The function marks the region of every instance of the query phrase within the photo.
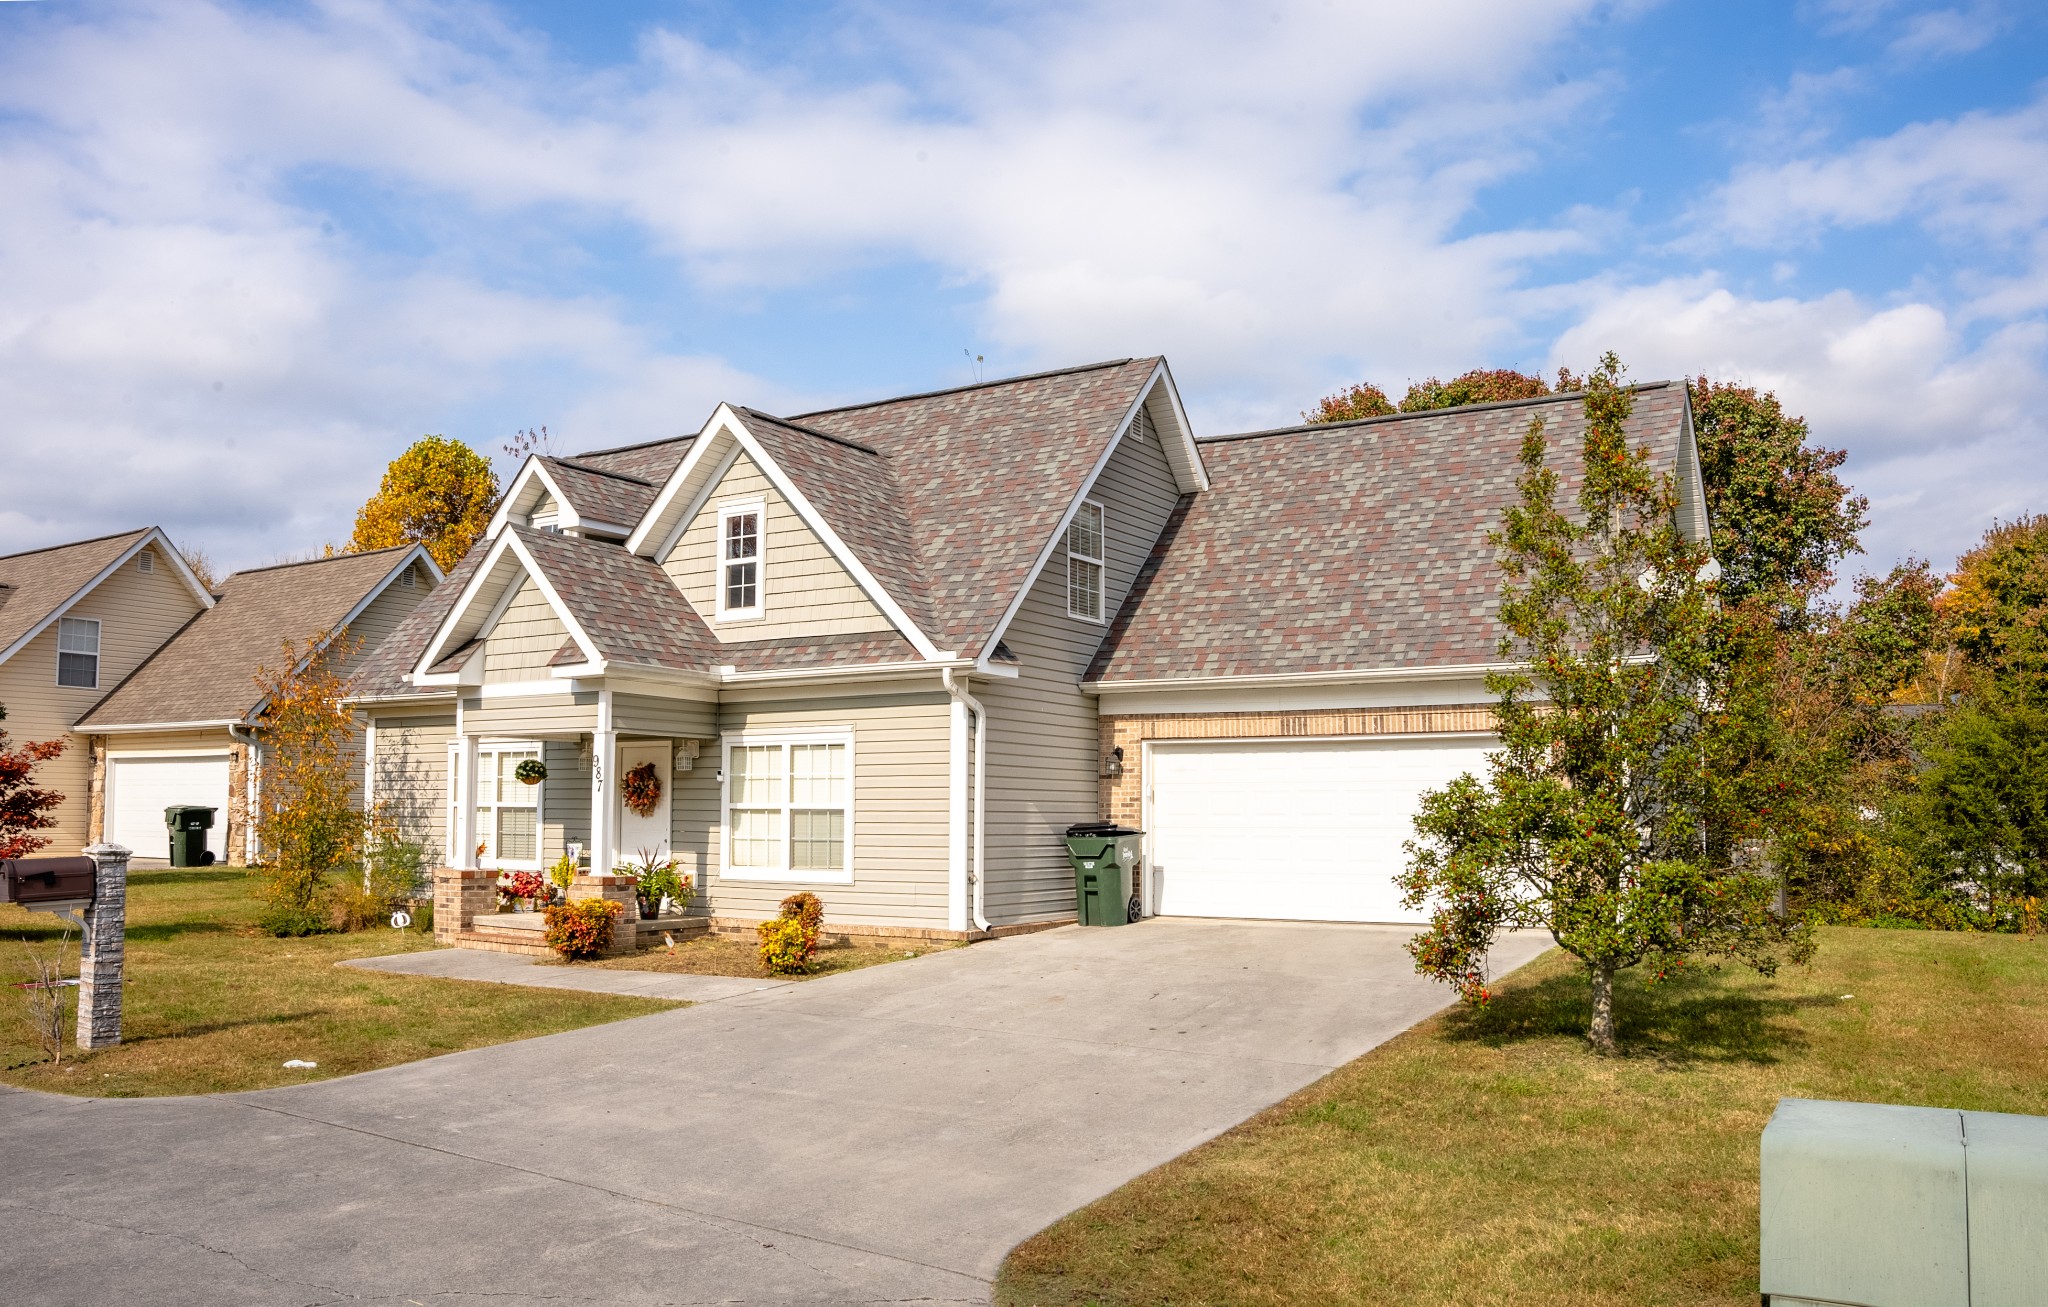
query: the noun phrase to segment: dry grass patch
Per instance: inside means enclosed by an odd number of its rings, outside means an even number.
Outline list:
[[[761,967],[758,947],[753,941],[706,935],[679,942],[672,951],[661,946],[630,956],[571,964],[576,966],[782,980],[805,980],[919,956],[960,946],[949,942],[890,943],[857,938],[845,944],[821,944],[813,956],[810,976],[772,976]]]
[[[1653,990],[1617,985],[1625,1057],[1594,1059],[1580,1039],[1589,1013],[1584,982],[1553,952],[1511,978],[1490,1011],[1449,1013],[1365,1056],[1276,1108],[1056,1224],[1012,1253],[998,1287],[1002,1304],[1283,1304],[1325,1302],[1485,1305],[1755,1304],[1757,1296],[1757,1139],[1779,1096],[1852,1099],[2048,1114],[2048,942],[2017,937],[1829,929],[1814,965],[1768,981],[1743,973],[1693,974]]]
[[[0,1081],[27,1088],[118,1097],[247,1090],[359,1072],[439,1054],[672,1009],[665,1001],[383,974],[335,966],[341,960],[432,948],[426,935],[380,928],[349,934],[281,940],[256,932],[256,883],[239,868],[135,872],[130,879],[122,1046],[81,1056],[67,1048],[62,1067],[42,1062],[24,1021],[19,983],[30,971],[22,940],[45,951],[55,945],[64,925],[56,918],[0,906]],[[317,1070],[286,1070],[281,1063],[294,1058],[316,1061]],[[67,974],[76,976],[75,930]]]

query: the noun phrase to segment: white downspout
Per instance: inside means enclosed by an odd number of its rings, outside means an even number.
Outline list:
[[[974,724],[973,826],[971,868],[970,873],[972,921],[976,930],[985,935],[992,929],[985,915],[985,882],[986,744],[988,720],[985,707],[955,679],[953,669],[947,667],[941,671],[947,693],[971,714]]]

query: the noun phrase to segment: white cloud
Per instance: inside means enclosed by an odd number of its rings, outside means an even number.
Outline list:
[[[1791,411],[1807,416],[1818,443],[1850,449],[1846,475],[1873,503],[1873,525],[1864,535],[1869,567],[1880,568],[1911,552],[1945,565],[1992,521],[2048,503],[2048,418],[2048,330],[2034,324],[2012,325],[1973,342],[1935,306],[1917,301],[1877,307],[1843,291],[1813,299],[1746,300],[1702,277],[1630,289],[1613,295],[1558,340],[1553,361],[1581,367],[1605,348],[1617,348],[1640,380],[1703,372],[1777,391]]]

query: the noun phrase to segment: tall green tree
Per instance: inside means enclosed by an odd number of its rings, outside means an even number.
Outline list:
[[[1522,445],[1519,497],[1494,538],[1503,570],[1501,655],[1519,669],[1491,675],[1502,747],[1490,756],[1488,780],[1467,776],[1424,796],[1402,885],[1410,906],[1432,905],[1431,925],[1410,944],[1420,972],[1456,985],[1466,999],[1484,1001],[1486,950],[1503,928],[1541,927],[1586,967],[1591,993],[1590,1044],[1604,1053],[1617,1046],[1612,990],[1617,972],[1646,962],[1660,973],[1697,955],[1736,958],[1767,973],[1813,949],[1810,925],[1773,914],[1776,879],[1712,855],[1709,828],[1728,824],[1709,772],[1725,722],[1731,668],[1707,550],[1677,529],[1675,487],[1625,435],[1634,397],[1611,353],[1585,381],[1583,469],[1575,505],[1560,503],[1560,474],[1547,465],[1543,419],[1533,420]]]
[[[1309,423],[1335,422],[1477,404],[1539,397],[1553,392],[1542,377],[1506,369],[1473,369],[1445,382],[1433,376],[1410,384],[1398,407],[1381,387],[1365,381],[1323,398],[1302,417]],[[1576,379],[1561,369],[1559,376],[1561,389],[1577,389]]]
[[[1723,597],[1732,604],[1756,598],[1773,606],[1782,620],[1800,621],[1810,600],[1829,587],[1840,560],[1859,550],[1858,535],[1868,523],[1868,500],[1854,493],[1837,475],[1847,454],[1814,445],[1805,418],[1786,414],[1776,394],[1733,381],[1713,381],[1701,375],[1688,383],[1708,511],[1723,576]]]
[[[500,486],[489,461],[460,441],[428,435],[413,444],[387,467],[377,492],[359,509],[349,549],[355,553],[407,544],[422,544],[444,572],[454,566],[488,527]]]

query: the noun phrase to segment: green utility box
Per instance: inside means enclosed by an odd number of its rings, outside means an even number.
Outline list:
[[[1076,879],[1077,921],[1083,926],[1118,926],[1135,919],[1139,905],[1134,890],[1135,873],[1142,856],[1141,842],[1143,832],[1111,823],[1082,823],[1069,827],[1065,836]]]
[[[178,805],[165,808],[165,823],[170,833],[170,862],[172,867],[200,867],[212,865],[215,856],[207,849],[208,831],[212,828],[217,810],[211,807]]]

